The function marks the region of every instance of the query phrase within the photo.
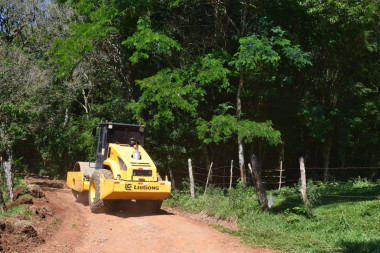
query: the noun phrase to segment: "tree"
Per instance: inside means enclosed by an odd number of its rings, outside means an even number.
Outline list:
[[[313,56],[313,63],[317,71],[313,71],[308,75],[311,85],[305,94],[304,105],[302,114],[305,118],[311,136],[322,144],[322,150],[324,173],[324,180],[328,181],[328,171],[332,149],[334,143],[340,145],[340,157],[345,161],[345,153],[352,137],[351,130],[344,131],[348,125],[350,129],[356,128],[356,123],[360,116],[350,109],[351,103],[366,103],[360,97],[356,96],[354,90],[366,87],[369,92],[373,92],[375,87],[373,81],[362,75],[364,69],[370,69],[375,66],[373,61],[376,57],[378,44],[374,36],[376,28],[375,20],[379,17],[378,7],[371,1],[354,2],[342,0],[333,2],[303,1],[301,5],[306,6],[308,14],[315,26],[315,37],[311,37],[311,50],[315,52]],[[334,140],[335,136],[339,136],[339,140]],[[363,112],[358,107],[356,112]]]

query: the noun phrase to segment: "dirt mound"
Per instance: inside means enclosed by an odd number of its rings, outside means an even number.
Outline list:
[[[51,188],[62,189],[66,187],[66,186],[64,181],[52,179],[53,180],[39,179],[33,179],[33,183],[42,187],[43,188],[47,188],[45,187]]]
[[[14,188],[12,192],[13,192],[13,197],[14,199],[18,199],[21,195],[25,194],[25,189],[18,188]],[[6,189],[6,192],[9,197],[9,189]]]
[[[29,194],[36,198],[40,198],[45,197],[45,195],[40,186],[36,184],[31,184],[27,185],[27,190]]]
[[[54,208],[49,202],[44,191],[43,190],[40,185],[57,188],[62,188],[63,182],[56,180],[49,180],[45,178],[39,178],[35,181],[31,180],[25,188],[17,188],[13,190],[15,200],[7,206],[7,210],[9,210],[16,206],[24,204],[24,208],[17,215],[0,218],[0,252],[31,252],[33,248],[45,243],[57,230],[60,224],[56,221],[60,219],[60,215],[55,213]],[[21,197],[25,194],[29,194],[34,198],[26,197]],[[46,184],[42,183],[45,179]]]
[[[33,204],[33,200],[29,198],[23,197],[25,198],[18,199],[12,202],[8,205],[6,207],[7,210],[9,210],[16,206],[18,206],[22,204]]]
[[[49,216],[53,216],[53,212],[51,208],[47,206],[35,207],[37,206],[32,206],[28,208],[36,215],[43,219]]]
[[[10,218],[4,219],[3,217],[0,221],[0,251],[5,252],[19,252],[27,247],[36,246],[45,242],[43,237],[39,236],[35,228],[30,221],[17,219],[18,218]]]
[[[45,195],[40,186],[35,184],[30,184],[28,185],[27,185],[26,189],[21,188],[17,188],[13,190],[13,195],[15,200],[6,206],[7,210],[9,210],[16,206],[18,206],[24,204],[33,204],[33,200],[29,198],[25,197],[20,199],[18,198],[24,194],[28,194],[35,198],[41,198],[45,197]],[[9,190],[6,190],[7,194],[9,194]]]

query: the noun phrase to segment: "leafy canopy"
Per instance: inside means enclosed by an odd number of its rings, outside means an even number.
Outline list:
[[[154,32],[151,27],[151,19],[148,16],[140,17],[137,23],[137,32],[122,42],[122,44],[127,45],[127,47],[131,49],[136,49],[132,55],[129,59],[133,64],[139,63],[139,59],[148,59],[150,54],[157,55],[166,55],[171,56],[173,50],[181,50],[181,47],[179,43],[164,34],[160,32]]]

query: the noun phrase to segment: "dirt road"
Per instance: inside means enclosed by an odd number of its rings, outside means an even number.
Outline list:
[[[271,250],[261,249],[254,249],[241,243],[240,239],[220,232],[206,224],[196,220],[164,210],[155,215],[147,216],[140,215],[136,212],[117,212],[110,214],[94,214],[90,212],[89,207],[83,204],[73,202],[70,190],[50,187],[41,185],[44,191],[50,206],[54,213],[54,220],[50,223],[55,224],[54,230],[47,234],[45,238],[45,243],[27,252],[81,252],[96,253],[110,252],[114,253],[129,252],[241,252],[276,252]]]

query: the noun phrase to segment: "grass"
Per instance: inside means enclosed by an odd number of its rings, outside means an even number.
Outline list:
[[[15,216],[19,214],[22,214],[27,220],[31,220],[31,210],[25,209],[23,208],[27,205],[23,204],[22,205],[16,206],[9,210],[7,210],[3,213],[0,212],[0,218],[8,216]],[[10,195],[6,193],[7,186],[3,177],[0,177],[0,194],[3,194],[3,198],[5,203],[5,205],[7,205],[11,203],[9,196]],[[19,176],[15,176],[13,180],[13,189],[18,188],[26,189],[26,182],[20,177]],[[24,198],[34,198],[29,194],[24,194],[20,196],[19,195],[19,199]]]
[[[187,190],[176,190],[166,202],[167,205],[193,212],[205,212],[210,215],[220,218],[236,218],[241,229],[237,231],[231,231],[227,229],[223,231],[242,237],[246,243],[261,247],[267,247],[287,252],[379,252],[380,246],[380,183],[371,183],[364,179],[357,179],[344,184],[333,183],[329,184],[315,184],[308,182],[308,195],[312,204],[311,213],[304,207],[298,186],[290,187],[285,187],[278,191],[273,191],[274,205],[269,213],[262,212],[259,208],[256,196],[252,188],[244,188],[241,184],[235,189],[224,190],[219,188],[210,187],[204,199],[200,188],[196,198],[191,199]]]
[[[5,213],[0,213],[0,218],[8,216],[15,216],[20,213],[23,213],[24,211],[24,206],[26,205],[22,204],[24,205],[20,205],[13,208],[4,212]]]
[[[64,220],[62,218],[58,218],[53,221],[52,222],[53,225],[56,225],[62,222]]]

